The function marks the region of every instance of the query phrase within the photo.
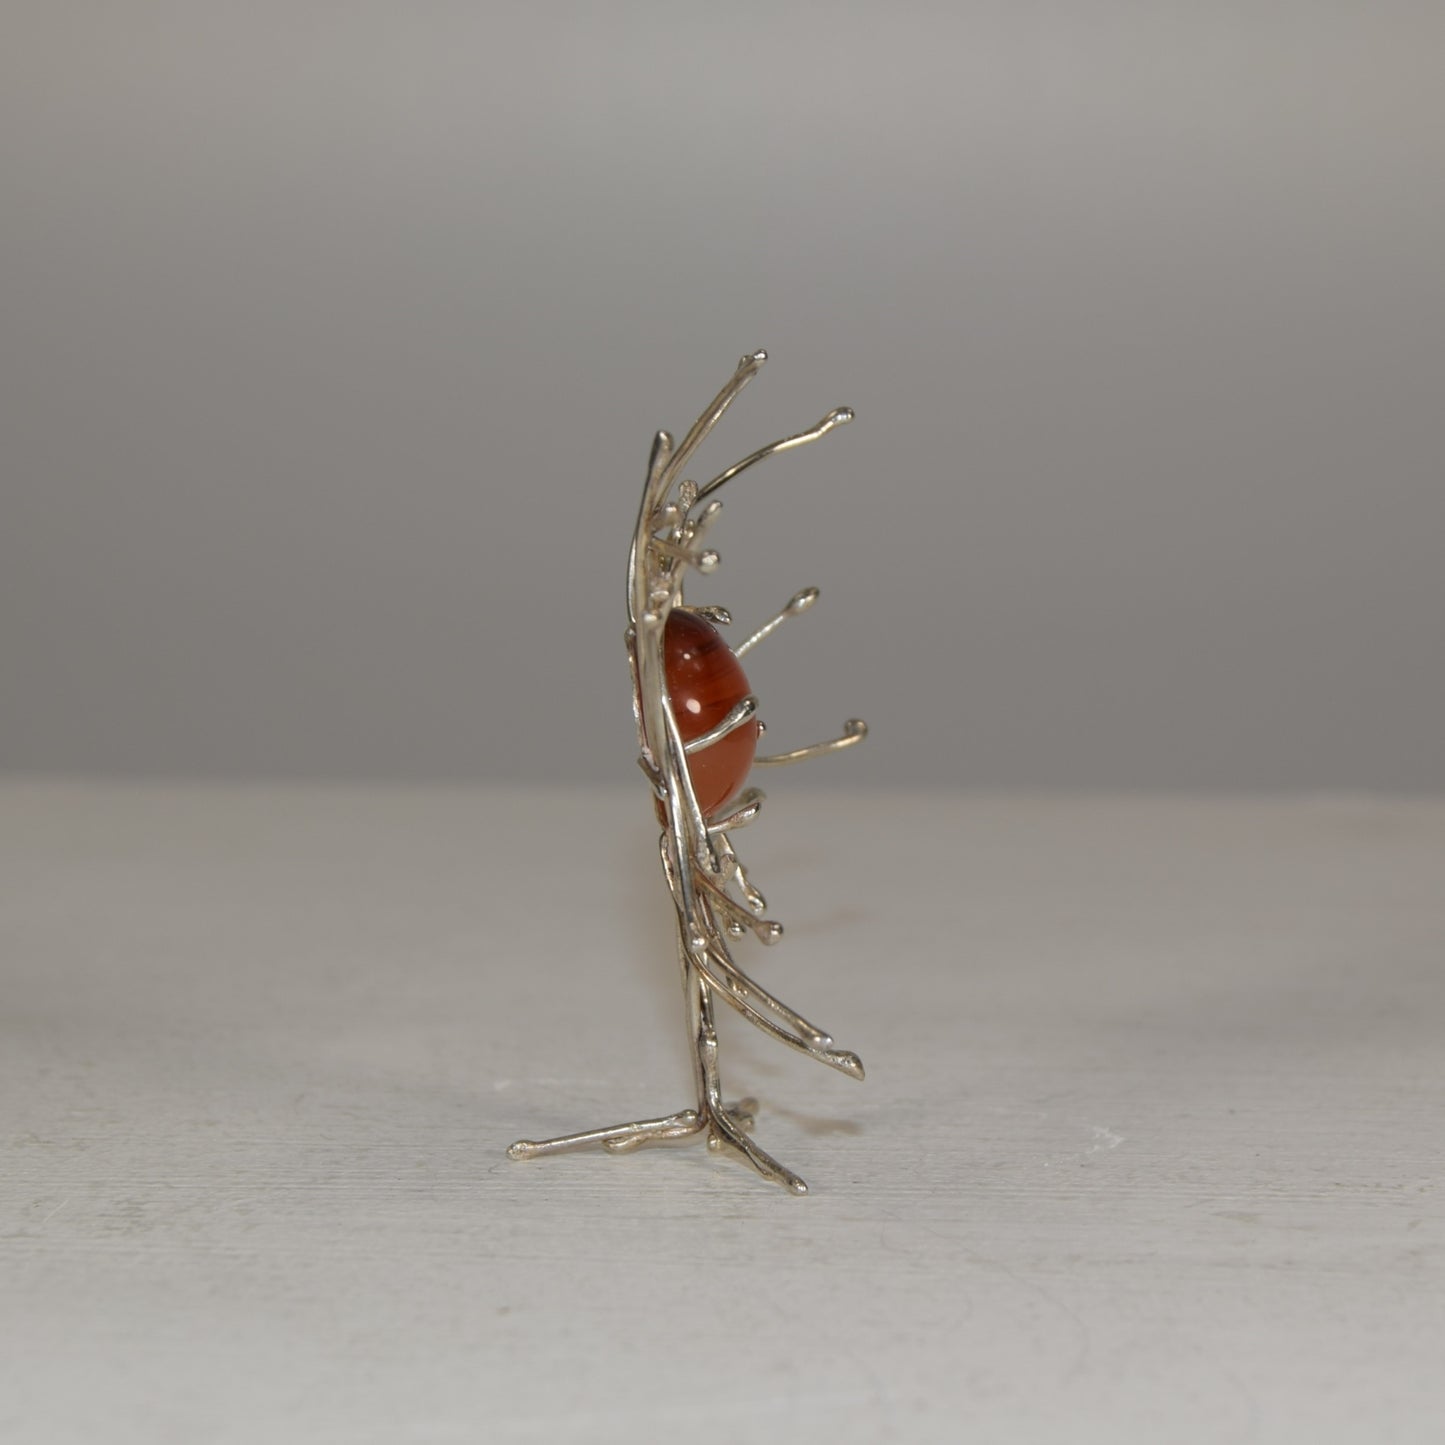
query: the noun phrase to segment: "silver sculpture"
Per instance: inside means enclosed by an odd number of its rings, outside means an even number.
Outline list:
[[[865,1074],[856,1054],[834,1048],[832,1038],[764,989],[737,966],[728,943],[750,932],[766,945],[782,937],[782,925],[765,917],[766,902],[750,882],[728,836],[757,816],[764,796],[750,787],[705,815],[695,792],[687,760],[755,721],[756,699],[749,692],[710,730],[685,742],[669,693],[663,641],[670,615],[681,608],[719,625],[731,622],[725,608],[686,608],[682,591],[689,570],[708,575],[718,567],[718,554],[702,545],[722,506],[712,495],[741,473],[772,455],[818,439],[853,418],[851,409],[837,408],[808,430],[765,446],[700,486],[680,476],[696,450],[767,358],[763,351],[742,358],[732,377],[676,448],[665,430],[654,441],[628,565],[628,644],[640,743],[639,764],[650,783],[665,825],[660,840],[662,865],[676,910],[677,946],[685,983],[697,1105],[667,1116],[596,1129],[539,1142],[517,1141],[507,1152],[518,1161],[595,1145],[621,1155],[653,1142],[704,1137],[712,1150],[732,1149],[761,1175],[800,1195],[808,1192],[805,1182],[758,1147],[749,1136],[756,1101],[722,1102],[713,999],[720,998],[767,1035],[858,1080]],[[849,747],[867,736],[864,722],[852,718],[837,739],[753,760],[755,767],[787,764]],[[732,652],[740,659],[787,620],[811,607],[819,592],[809,587]]]

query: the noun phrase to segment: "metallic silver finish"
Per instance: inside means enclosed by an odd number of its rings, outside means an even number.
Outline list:
[[[714,834],[745,826],[756,818],[765,799],[765,795],[759,789],[749,788],[734,799],[727,813],[709,822],[709,831]]]
[[[850,408],[836,408],[808,430],[765,446],[712,479],[699,489],[698,496],[704,498],[738,475],[768,457],[818,439],[837,426],[853,421],[854,413]]]
[[[749,881],[727,834],[757,817],[764,794],[750,787],[707,818],[700,809],[686,762],[756,716],[757,698],[747,695],[712,730],[684,745],[668,694],[662,644],[668,617],[683,601],[687,571],[709,573],[718,565],[717,551],[699,545],[722,508],[709,494],[770,455],[816,440],[854,416],[848,408],[836,408],[811,429],[760,448],[701,487],[679,474],[714,426],[767,359],[762,351],[741,358],[733,375],[676,448],[666,431],[654,439],[628,563],[628,645],[639,734],[639,764],[661,805],[666,823],[659,842],[664,874],[674,903],[678,954],[684,983],[697,1105],[663,1117],[616,1125],[540,1141],[518,1140],[507,1152],[518,1160],[596,1146],[621,1154],[654,1143],[705,1136],[710,1148],[732,1150],[763,1176],[800,1195],[808,1191],[804,1181],[764,1152],[748,1136],[757,1102],[722,1103],[713,998],[720,998],[766,1035],[852,1077],[863,1079],[863,1065],[855,1054],[834,1048],[832,1038],[749,977],[733,959],[727,941],[751,934],[767,945],[782,937],[782,925],[764,917],[766,902]],[[866,737],[866,724],[852,718],[839,738],[754,761],[777,766],[849,747]],[[817,588],[806,588],[735,651],[740,657],[817,600]],[[731,622],[726,608],[693,608],[712,622]]]
[[[731,625],[733,619],[728,609],[722,606],[708,605],[688,609],[714,625],[720,627]]]
[[[685,755],[691,755],[707,748],[736,730],[754,717],[757,710],[757,697],[750,694],[742,699],[714,728],[686,743],[684,749]]]
[[[736,656],[740,659],[759,643],[769,636],[789,618],[798,615],[807,610],[816,602],[820,594],[816,586],[805,589],[794,595],[783,609],[734,650]]]
[[[863,719],[847,719],[842,734],[837,738],[811,745],[785,753],[755,757],[754,766],[779,766],[803,761],[832,752],[840,751],[861,742],[867,735],[867,726]]]

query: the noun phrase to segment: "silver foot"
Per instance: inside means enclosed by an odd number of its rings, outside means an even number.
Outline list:
[[[730,1113],[726,1112],[709,1120],[708,1147],[717,1152],[727,1147],[739,1154],[764,1178],[778,1182],[794,1194],[805,1195],[809,1188],[802,1179],[770,1156],[753,1142],[734,1121]]]
[[[507,1151],[510,1159],[525,1160],[552,1154],[567,1152],[599,1144],[615,1152],[660,1139],[679,1138],[700,1131],[704,1122],[702,1116],[693,1108],[659,1119],[639,1121],[563,1136],[540,1142],[521,1140],[512,1144]]]
[[[775,1180],[795,1194],[807,1194],[807,1184],[753,1143],[748,1134],[754,1124],[758,1101],[748,1096],[716,1111],[683,1110],[668,1116],[586,1131],[542,1141],[519,1140],[506,1151],[513,1160],[525,1160],[599,1145],[614,1154],[631,1153],[647,1144],[705,1136],[710,1149],[718,1151],[728,1147],[742,1156],[762,1177]]]

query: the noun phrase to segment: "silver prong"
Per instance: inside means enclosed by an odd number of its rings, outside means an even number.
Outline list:
[[[861,742],[867,735],[867,724],[861,719],[850,719],[846,722],[842,736],[785,753],[755,757],[754,766],[777,766],[791,764],[847,748]]]
[[[725,607],[713,605],[707,605],[688,608],[693,613],[716,626],[722,627],[731,625],[733,620],[730,611]]]
[[[716,570],[720,559],[719,554],[714,550],[694,551],[661,539],[654,538],[649,541],[649,546],[660,555],[693,568],[700,573],[707,574]]]
[[[708,831],[714,834],[745,826],[756,818],[765,799],[765,795],[760,789],[750,788],[738,796],[726,814],[708,823]]]
[[[732,936],[741,936],[742,931],[750,931],[765,945],[771,945],[779,941],[784,935],[784,927],[779,921],[755,918],[741,905],[731,898],[720,884],[700,874],[696,878],[710,898],[715,911],[720,911],[728,922],[729,927],[737,930]]]
[[[760,350],[741,358],[733,375],[694,424],[667,463],[665,475],[670,486],[736,397],[767,360],[767,352]]]
[[[686,743],[684,751],[690,756],[706,749],[746,724],[755,715],[758,703],[755,695],[748,694],[738,702],[720,722],[711,729]]]
[[[660,430],[654,437],[649,457],[648,472],[649,487],[655,487],[673,454],[673,437],[667,430]]]
[[[694,543],[705,535],[720,514],[723,503],[714,500],[704,508],[691,523],[692,530],[691,537]]]
[[[735,883],[743,897],[745,905],[756,917],[761,918],[768,912],[765,898],[751,883],[725,831],[716,833],[714,850],[720,861],[720,871],[716,876],[720,884]],[[710,837],[714,836],[710,828]]]
[[[835,428],[854,419],[852,408],[840,407],[831,411],[813,427],[805,431],[767,445],[716,476],[698,490],[698,500],[704,498],[740,474],[768,457],[817,440]]]
[[[743,866],[734,856],[733,864],[736,883],[745,900],[748,907],[756,915],[761,916],[766,912],[767,906],[766,900],[759,890],[751,883]]]
[[[668,809],[671,836],[681,870],[674,880],[674,900],[685,917],[692,911],[691,872],[684,864],[689,854],[708,876],[722,876],[722,864],[706,825],[686,764],[685,746],[670,704],[665,702],[660,710],[671,756],[665,761],[664,778],[674,806]]]
[[[734,655],[740,658],[779,628],[788,618],[798,615],[807,610],[817,601],[820,594],[818,588],[810,587],[802,590],[793,596],[784,608],[734,650]]]

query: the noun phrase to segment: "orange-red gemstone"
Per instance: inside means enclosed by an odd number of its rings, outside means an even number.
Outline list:
[[[664,668],[670,701],[684,744],[702,735],[720,723],[751,690],[742,667],[718,630],[703,618],[681,609],[670,612],[664,633]],[[687,767],[703,815],[711,814],[742,787],[751,768],[761,729],[754,718],[708,747],[687,757]]]

